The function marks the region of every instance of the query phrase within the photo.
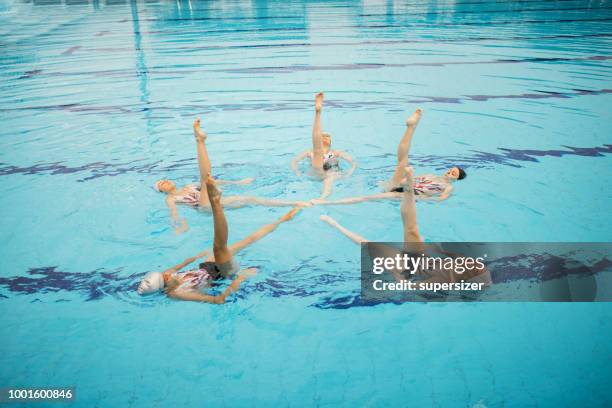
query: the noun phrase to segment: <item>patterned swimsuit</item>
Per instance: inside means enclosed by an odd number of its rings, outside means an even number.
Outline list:
[[[422,195],[431,196],[442,193],[445,189],[444,185],[438,182],[433,180],[427,176],[420,176],[414,178],[413,182],[413,186],[415,195]],[[394,192],[403,192],[404,188],[401,186],[395,188],[390,191]]]
[[[333,169],[335,170],[339,170],[340,168],[339,164],[339,160],[333,152],[334,151],[331,151],[324,155],[323,169],[326,171]]]
[[[188,205],[197,206],[199,202],[201,191],[200,187],[196,185],[191,184],[186,186],[181,190],[185,190],[185,192],[181,194],[174,197],[175,202]]]
[[[416,195],[424,195],[431,196],[442,193],[445,189],[443,185],[438,182],[436,182],[426,176],[419,176],[414,179],[413,187]]]
[[[212,279],[208,272],[204,269],[197,269],[183,272],[179,272],[173,273],[172,277],[177,279],[181,282],[177,288],[177,290],[181,290],[190,291],[196,290],[197,291],[207,287]]]

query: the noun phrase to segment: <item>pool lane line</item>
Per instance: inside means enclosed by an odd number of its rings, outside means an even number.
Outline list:
[[[606,61],[612,59],[611,55],[593,55],[595,56],[573,58],[565,57],[530,57],[519,59],[504,59],[469,61],[452,61],[430,62],[416,62],[399,64],[399,63],[390,64],[380,63],[364,63],[346,64],[323,66],[315,66],[301,65],[278,67],[260,67],[242,68],[214,69],[211,71],[227,73],[290,73],[304,71],[323,71],[346,70],[378,69],[385,68],[403,68],[412,66],[427,67],[444,67],[450,65],[477,65],[500,64],[535,63],[549,63],[587,61]]]
[[[401,64],[367,63],[344,64],[324,66],[315,66],[301,65],[276,67],[272,66],[260,67],[215,69],[207,70],[202,65],[197,69],[177,69],[178,65],[169,66],[175,70],[167,69],[162,66],[152,66],[143,71],[135,71],[131,69],[124,69],[78,72],[47,72],[40,69],[29,70],[14,79],[22,80],[39,77],[101,76],[106,77],[116,77],[140,75],[145,74],[150,75],[157,74],[161,75],[198,73],[210,71],[214,72],[247,74],[252,73],[275,74],[284,74],[303,71],[361,70],[366,69],[397,68],[403,68],[412,66],[437,68],[449,65],[476,65],[499,64],[540,63],[548,63],[590,61],[606,61],[612,59],[611,55],[591,55],[593,56],[572,58],[566,57],[530,57],[519,59],[505,59],[470,61],[415,62]],[[69,107],[76,104],[55,105]],[[0,108],[0,111],[16,109]],[[194,64],[188,64],[189,68]],[[5,80],[5,84],[11,83]]]
[[[439,169],[444,169],[451,165],[459,165],[466,168],[485,168],[492,164],[521,168],[520,162],[538,163],[538,158],[547,157],[561,158],[565,156],[594,157],[605,157],[612,152],[612,143],[594,147],[576,147],[563,145],[556,149],[541,150],[533,149],[517,149],[498,147],[495,151],[491,152],[469,149],[465,154],[452,156],[432,155],[414,155],[412,160],[419,165],[425,165]],[[162,160],[145,163],[146,157],[129,162],[119,163],[95,162],[72,167],[62,162],[43,163],[22,167],[0,162],[0,176],[8,176],[20,174],[27,175],[62,175],[89,172],[86,177],[76,180],[76,182],[85,182],[104,177],[114,177],[120,175],[133,173],[149,175],[161,175],[184,168],[193,168],[194,158],[176,160],[165,165]],[[367,174],[376,169],[369,169],[363,166],[362,171]],[[375,159],[381,156],[372,155],[369,159]]]
[[[181,50],[184,51],[210,51],[240,49],[261,49],[280,48],[303,47],[359,46],[376,45],[422,44],[453,43],[467,43],[485,41],[505,42],[510,41],[548,40],[569,39],[596,38],[612,37],[612,33],[591,33],[587,34],[565,34],[529,37],[525,36],[487,37],[480,36],[476,37],[452,38],[428,39],[390,40],[385,40],[381,41],[371,40],[356,42],[341,42],[319,43],[302,42],[296,43],[254,44],[224,45],[196,46],[185,46],[173,47],[173,51]],[[90,48],[83,48],[83,52],[133,52],[133,47],[92,47]]]

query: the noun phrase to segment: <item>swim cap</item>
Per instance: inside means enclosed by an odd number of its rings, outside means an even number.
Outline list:
[[[160,187],[161,183],[166,180],[159,180],[154,184],[154,188],[157,192],[161,192]]]
[[[139,295],[150,294],[158,291],[164,288],[164,283],[163,274],[160,272],[151,272],[146,275],[140,283],[137,291]]]

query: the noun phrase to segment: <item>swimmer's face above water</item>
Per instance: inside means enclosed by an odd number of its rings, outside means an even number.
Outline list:
[[[450,179],[453,180],[461,180],[466,177],[467,174],[466,174],[464,170],[459,167],[453,167],[446,171],[445,176]]]
[[[168,193],[176,189],[176,185],[172,181],[168,180],[160,180],[156,182],[155,187],[159,192]]]
[[[329,133],[323,132],[322,135],[322,143],[324,148],[330,148],[331,146],[331,136]]]

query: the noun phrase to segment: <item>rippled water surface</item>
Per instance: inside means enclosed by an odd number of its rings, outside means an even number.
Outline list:
[[[215,175],[228,179],[256,177],[252,186],[226,186],[225,195],[246,194],[270,198],[305,200],[319,196],[320,182],[290,172],[291,157],[309,146],[313,96],[318,89],[327,92],[322,126],[333,135],[334,146],[351,154],[360,165],[351,178],[339,181],[331,198],[370,194],[393,171],[395,150],[408,114],[418,107],[425,110],[411,149],[416,172],[439,172],[459,164],[469,173],[447,202],[417,204],[421,233],[431,241],[610,241],[612,98],[611,65],[612,1],[331,1],[171,2],[167,1],[4,1],[0,6],[0,174],[2,188],[0,299],[1,332],[0,385],[77,386],[77,406],[205,406],[361,406],[398,406],[610,406],[611,310],[608,304],[417,304],[365,306],[359,302],[359,248],[318,219],[324,213],[372,240],[399,240],[403,236],[397,202],[373,202],[352,206],[310,208],[237,257],[243,265],[259,265],[260,271],[228,305],[217,307],[136,296],[133,287],[145,272],[170,266],[212,244],[211,216],[181,207],[191,229],[178,237],[171,229],[163,198],[151,186],[162,177],[185,183],[198,180],[191,121],[202,116]],[[227,211],[232,242],[284,213],[283,208],[254,207]]]

